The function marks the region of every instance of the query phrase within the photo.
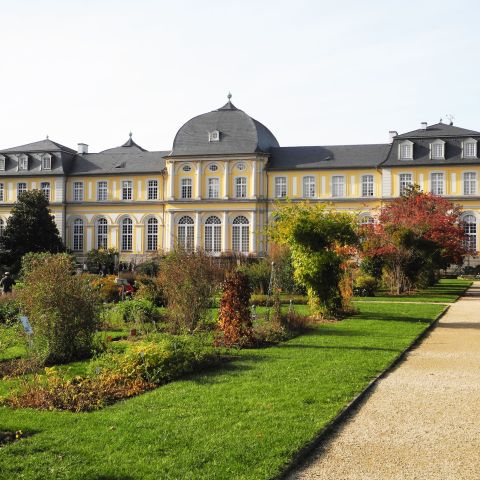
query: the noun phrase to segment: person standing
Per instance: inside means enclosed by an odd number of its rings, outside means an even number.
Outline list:
[[[15,281],[11,278],[10,273],[11,272],[5,272],[5,274],[0,281],[0,287],[3,295],[7,294],[12,292],[12,286],[15,285]]]

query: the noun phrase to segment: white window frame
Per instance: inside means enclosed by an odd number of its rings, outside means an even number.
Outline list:
[[[84,238],[85,224],[82,218],[76,218],[72,224],[72,250],[76,252],[84,252]]]
[[[248,254],[250,246],[250,222],[247,217],[243,215],[239,215],[233,220],[232,225],[232,250],[237,253]]]
[[[108,222],[105,217],[101,217],[95,220],[95,245],[96,249],[108,249]]]
[[[222,227],[220,218],[216,215],[210,215],[206,220],[204,226],[204,246],[205,252],[213,255],[221,253]]]
[[[158,219],[154,217],[151,217],[147,219],[145,231],[146,233],[146,250],[150,252],[158,250],[158,241],[159,223]]]
[[[331,197],[334,198],[342,198],[346,196],[346,179],[344,175],[332,175],[331,178]],[[336,180],[341,180],[341,182],[337,183],[336,184]]]
[[[5,185],[4,183],[0,183],[0,202],[4,202],[5,200]]]
[[[47,154],[43,154],[41,158],[41,170],[51,170],[51,163],[52,157],[50,154],[46,153]]]
[[[445,172],[439,171],[432,171],[434,172],[430,172],[429,176],[430,186],[430,192],[436,195],[442,196],[446,194],[446,176]],[[441,183],[436,183],[434,186],[434,176],[438,176],[436,175],[441,175]],[[434,189],[434,187],[435,186],[438,188]],[[440,189],[437,187],[440,186]]]
[[[121,220],[120,227],[120,244],[122,252],[133,252],[133,221],[130,217],[126,217]]]
[[[286,198],[288,195],[288,184],[287,177],[283,176],[276,176],[274,178],[275,198]]]
[[[2,155],[0,155],[0,171],[5,171],[6,169],[6,157]]]
[[[243,176],[239,176],[234,178],[235,196],[235,198],[247,198],[247,189],[248,181],[247,177]]]
[[[41,182],[40,185],[40,189],[45,196],[48,201],[50,201],[50,197],[51,189],[50,182]]]
[[[367,225],[374,225],[375,221],[374,217],[369,213],[365,213],[360,216],[360,225],[364,226]]]
[[[147,200],[158,200],[159,196],[159,183],[157,179],[148,179],[147,182]]]
[[[218,177],[207,177],[207,198],[210,199],[218,199],[220,195],[220,178]]]
[[[25,182],[18,182],[17,185],[17,200],[21,193],[22,193],[28,190],[27,183]],[[20,185],[25,186],[20,189]]]
[[[191,177],[182,177],[180,180],[180,191],[181,199],[191,199],[193,196],[193,182]]]
[[[468,196],[476,195],[477,193],[477,172],[473,171],[462,172],[462,189],[463,195]],[[473,175],[473,179],[466,179],[467,174],[468,175]],[[467,183],[468,181],[469,188],[465,188],[467,187]],[[473,183],[473,187],[472,189],[472,185]]]
[[[414,145],[413,142],[409,141],[410,140],[406,140],[404,141],[399,143],[398,148],[398,158],[401,160],[413,160],[413,149]],[[408,147],[408,154],[405,154],[404,147]]]
[[[316,186],[316,177],[313,175],[307,175],[302,177],[302,194],[303,198],[315,198],[317,189]]]
[[[430,158],[435,160],[444,159],[445,159],[445,142],[441,140],[436,140],[430,143]],[[436,151],[437,148],[439,148],[439,151]]]
[[[477,158],[477,140],[472,138],[466,138],[462,143],[462,158]],[[469,155],[468,149],[468,145],[472,146],[473,150],[474,151],[470,154]]]
[[[195,227],[194,220],[188,215],[184,215],[177,221],[177,242],[180,248],[182,248],[187,251],[193,251],[195,247]]]
[[[374,187],[375,189],[374,180],[374,175],[372,174],[365,174],[361,176],[361,196],[364,197],[373,197],[374,195]]]
[[[477,219],[474,214],[469,212],[464,214],[462,218],[463,226],[466,237],[465,241],[465,246],[475,251],[477,250],[477,245],[478,223]],[[466,222],[467,219],[473,219],[473,222]]]
[[[122,180],[121,185],[122,195],[121,197],[123,201],[132,201],[133,199],[133,181],[131,180]]]
[[[398,175],[398,188],[399,196],[402,196],[405,192],[407,186],[413,186],[414,184],[414,177],[412,172],[400,172]],[[410,177],[410,181],[408,184],[406,183],[402,187],[402,176],[404,175],[409,175]]]
[[[108,199],[108,181],[106,180],[98,180],[96,184],[96,197],[97,201],[107,201]]]
[[[29,165],[28,156],[24,154],[18,157],[18,170],[22,171],[26,171],[29,169]]]
[[[73,201],[83,201],[84,199],[84,182],[82,181],[76,181],[74,182],[73,183]]]

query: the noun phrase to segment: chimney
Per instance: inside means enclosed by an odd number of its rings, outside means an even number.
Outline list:
[[[399,134],[398,133],[397,131],[389,131],[389,143],[393,143],[394,137],[395,137]]]
[[[421,122],[422,128],[422,129],[426,130],[427,128],[427,122]]]
[[[88,154],[88,145],[84,143],[78,143],[78,154]]]

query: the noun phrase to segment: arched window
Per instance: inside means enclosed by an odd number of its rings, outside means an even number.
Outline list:
[[[76,219],[73,223],[73,250],[78,252],[82,252],[84,248],[84,223],[82,219]]]
[[[131,219],[127,217],[127,218],[123,219],[121,225],[121,247],[122,251],[132,251],[133,235],[133,223]]]
[[[221,222],[219,218],[215,216],[211,216],[206,219],[205,225],[205,251],[209,253],[221,253]]]
[[[147,251],[156,251],[158,248],[158,220],[155,218],[150,218],[147,222]]]
[[[463,217],[463,223],[464,231],[466,236],[465,241],[465,246],[472,252],[476,251],[477,237],[477,228],[476,219],[474,215],[468,214]]]
[[[303,177],[303,197],[306,198],[314,198],[315,196],[315,177],[313,176],[307,176]]]
[[[106,218],[99,218],[96,222],[95,226],[96,248],[99,249],[108,249],[108,224]]]
[[[233,223],[232,232],[232,247],[234,252],[249,253],[249,222],[247,218],[243,216],[239,216],[234,219]]]
[[[0,236],[2,236],[4,232],[5,227],[5,223],[3,219],[0,219]]]
[[[192,218],[188,216],[184,216],[179,219],[178,225],[178,245],[188,251],[192,251],[194,248],[194,222]]]

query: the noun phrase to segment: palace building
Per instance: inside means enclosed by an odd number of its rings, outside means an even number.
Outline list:
[[[48,139],[0,151],[0,229],[4,228],[11,208],[20,193],[28,189],[41,189],[50,200],[50,206],[60,233],[65,243],[81,261],[90,249],[114,247],[120,251],[122,258],[139,262],[152,252],[171,249],[176,242],[188,249],[201,248],[212,254],[235,252],[262,256],[269,248],[263,231],[278,200],[329,202],[334,208],[357,212],[360,222],[373,222],[372,213],[385,202],[400,195],[408,185],[418,184],[422,190],[444,196],[463,206],[465,227],[470,243],[478,249],[477,227],[480,217],[480,196],[478,190],[480,167],[477,148],[480,133],[441,122],[401,134],[391,131],[389,142],[385,144],[281,147],[270,129],[231,104],[230,97],[223,107],[195,117],[185,123],[176,134],[171,150],[150,152],[135,143],[131,136],[123,145],[96,153],[89,153],[87,144],[79,143],[77,151]]]

